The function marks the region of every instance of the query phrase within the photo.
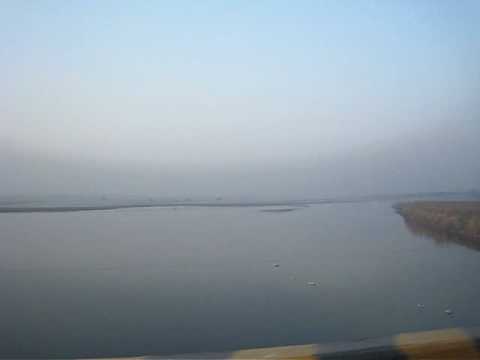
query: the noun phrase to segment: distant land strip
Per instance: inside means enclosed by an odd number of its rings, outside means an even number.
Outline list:
[[[87,211],[116,210],[120,209],[137,208],[170,207],[258,207],[281,206],[306,206],[313,203],[311,202],[302,202],[297,202],[242,202],[216,203],[212,202],[188,203],[179,202],[167,203],[152,203],[105,205],[77,206],[16,206],[0,207],[0,213],[23,213],[46,212],[64,212]],[[340,201],[326,200],[315,202],[316,203],[327,203],[342,202]]]
[[[344,199],[332,200],[313,200],[309,201],[305,200],[278,202],[184,202],[152,203],[119,204],[107,205],[85,205],[62,206],[4,206],[0,206],[0,213],[28,213],[67,212],[90,211],[113,210],[135,208],[174,207],[261,207],[284,206],[288,206],[288,209],[273,209],[269,212],[285,212],[294,210],[297,207],[305,207],[309,205],[318,204],[353,203],[369,201],[374,200],[360,199],[342,200]]]
[[[48,200],[42,205],[38,205],[43,201],[29,201],[28,199],[16,200],[11,197],[0,201],[0,213],[39,213],[91,211],[113,210],[135,208],[176,207],[271,207],[275,206],[294,207],[299,207],[318,204],[358,203],[376,201],[392,201],[416,199],[433,198],[437,199],[480,198],[480,192],[442,192],[420,193],[388,194],[383,194],[347,197],[325,198],[299,199],[276,201],[213,201],[208,200],[200,201],[180,201],[140,200],[129,202],[115,201],[106,201],[102,204],[96,200],[94,204],[79,204],[75,205],[69,204],[48,204]],[[287,212],[292,210],[280,209],[274,209],[273,212]]]

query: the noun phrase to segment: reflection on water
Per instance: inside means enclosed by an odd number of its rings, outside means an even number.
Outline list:
[[[480,251],[480,242],[476,240],[466,237],[459,236],[448,232],[436,230],[417,222],[410,220],[404,218],[404,222],[406,226],[414,235],[425,236],[433,239],[436,244],[440,246],[445,246],[452,243],[463,246],[473,250]]]

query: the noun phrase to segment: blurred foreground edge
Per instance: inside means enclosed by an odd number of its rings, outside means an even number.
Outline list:
[[[161,356],[145,356],[117,358],[110,358],[110,360],[115,359],[131,360],[138,359],[300,359],[304,360],[313,359],[395,359],[480,359],[480,328],[463,329],[459,328],[409,333],[403,333],[390,337],[363,340],[352,342],[321,344],[298,345],[266,348],[260,348],[221,353],[204,353]]]

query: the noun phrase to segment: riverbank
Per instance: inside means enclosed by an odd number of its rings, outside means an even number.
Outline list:
[[[476,243],[480,245],[480,201],[417,201],[419,202],[400,203],[393,206],[396,210],[404,219],[407,224],[419,230],[423,230],[427,233],[434,233],[444,237],[453,237],[459,239],[468,240]]]

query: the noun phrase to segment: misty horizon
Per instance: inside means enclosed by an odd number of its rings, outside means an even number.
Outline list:
[[[83,5],[49,1],[6,4],[0,16],[6,30],[0,36],[4,45],[0,62],[3,83],[0,128],[0,164],[2,171],[0,195],[69,193],[76,194],[99,194],[108,193],[165,196],[239,196],[291,198],[442,191],[464,191],[477,188],[480,181],[480,154],[479,83],[480,46],[471,36],[480,30],[475,16],[480,10],[475,0],[454,4],[447,2],[304,2],[292,7],[286,3],[228,4],[212,1],[207,8],[194,2],[160,3],[87,2]]]

